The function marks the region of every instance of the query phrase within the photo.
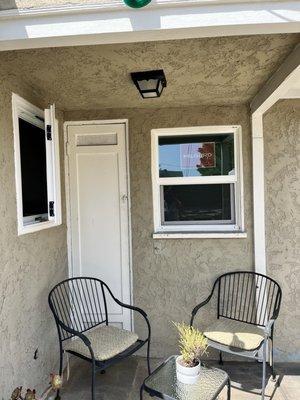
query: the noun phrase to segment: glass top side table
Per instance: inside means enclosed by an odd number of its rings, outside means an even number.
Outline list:
[[[196,384],[190,385],[184,384],[178,381],[176,377],[176,356],[171,356],[145,379],[140,390],[140,400],[143,400],[143,391],[145,391],[151,395],[166,400],[215,400],[226,385],[227,385],[227,399],[230,400],[230,379],[228,375],[225,371],[215,368],[210,368],[202,366],[199,378]]]

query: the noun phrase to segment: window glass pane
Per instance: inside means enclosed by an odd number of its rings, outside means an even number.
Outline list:
[[[234,223],[234,214],[233,210],[234,194],[234,184],[211,184],[209,185],[169,185],[161,187],[161,192],[163,203],[163,219],[166,224],[183,223],[208,223]]]
[[[159,138],[159,177],[179,177],[225,175],[234,174],[234,136],[232,132],[228,134],[177,136]]]
[[[46,159],[45,130],[34,125],[20,118],[19,119],[19,131],[20,145],[21,167],[22,190],[23,210],[23,217],[45,214],[48,213],[47,188]]]

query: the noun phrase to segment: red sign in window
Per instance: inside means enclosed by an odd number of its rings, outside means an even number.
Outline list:
[[[216,166],[215,153],[215,142],[206,142],[204,143],[196,143],[182,144],[180,145],[181,165],[181,169],[205,168],[213,168]]]

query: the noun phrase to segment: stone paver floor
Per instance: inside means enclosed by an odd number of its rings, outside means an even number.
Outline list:
[[[144,357],[133,356],[128,359],[108,369],[105,374],[97,373],[96,386],[97,400],[139,400],[139,389],[142,382],[147,374],[146,363]],[[254,362],[225,362],[222,368],[227,371],[232,381],[232,400],[258,400],[262,397],[260,396],[261,374],[261,364]],[[277,374],[277,378],[280,382],[280,387],[269,378],[266,394],[266,400],[300,400],[300,364],[277,364],[276,370]],[[61,394],[63,400],[88,400],[91,398],[90,393],[90,364],[79,359],[73,358],[71,362],[71,369],[69,381],[65,384]],[[152,359],[151,364],[153,370],[162,360]],[[223,391],[219,396],[219,400],[226,400],[226,392]],[[207,363],[220,368],[216,362],[211,361]],[[152,398],[144,394],[144,400]]]

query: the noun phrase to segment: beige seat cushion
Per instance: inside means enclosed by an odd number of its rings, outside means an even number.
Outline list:
[[[264,332],[262,328],[256,326],[233,320],[227,319],[219,319],[213,324],[207,328],[204,334],[208,339],[218,343],[224,345],[248,351],[257,349],[260,346],[264,339]]]
[[[132,345],[138,340],[138,336],[133,332],[111,326],[102,325],[92,330],[84,333],[88,338],[90,340],[92,348],[94,352],[95,359],[102,361],[109,359],[124,351]],[[89,358],[91,357],[88,347],[83,342],[80,338],[70,340],[65,344],[64,349],[73,351]]]

